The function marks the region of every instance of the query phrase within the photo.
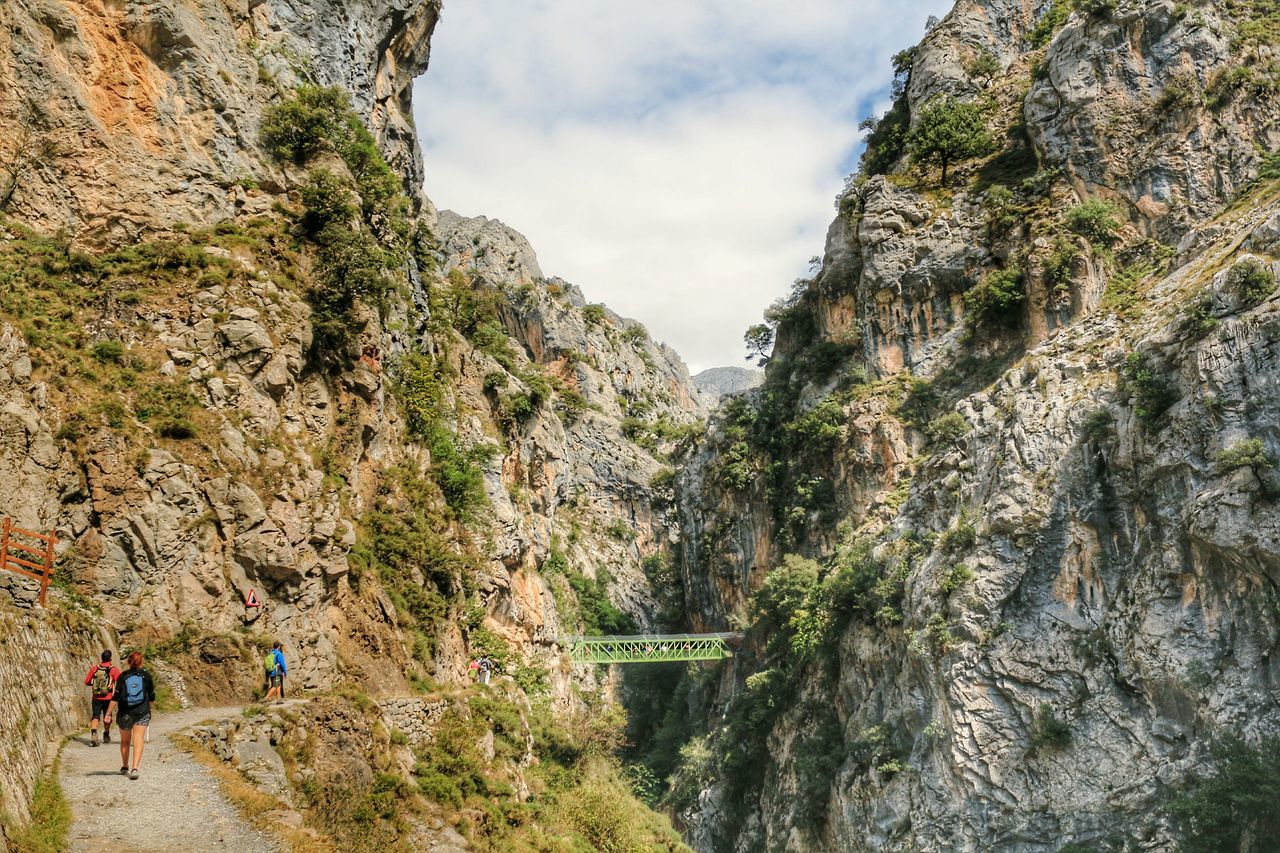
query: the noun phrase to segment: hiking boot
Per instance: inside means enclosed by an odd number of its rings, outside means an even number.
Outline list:
[[[103,743],[111,743],[111,736],[109,731],[105,731],[103,735]]]
[[[120,775],[125,776],[129,775],[129,770],[127,766],[122,766],[119,771]]]
[[[95,747],[99,746],[98,733],[95,731],[91,733],[91,737],[90,746]]]
[[[129,772],[129,776],[130,780],[137,780],[139,777],[139,771],[135,768]]]

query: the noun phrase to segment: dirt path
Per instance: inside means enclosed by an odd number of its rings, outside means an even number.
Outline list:
[[[60,781],[74,818],[69,836],[69,850],[101,852],[104,848],[152,853],[164,851],[245,851],[249,853],[276,853],[278,846],[249,825],[223,794],[215,777],[170,741],[170,735],[205,719],[238,713],[239,709],[215,709],[205,708],[153,715],[150,737],[140,767],[140,778],[135,782],[119,775],[120,759],[117,732],[112,732],[114,743],[90,748],[88,733],[72,738],[62,752]]]

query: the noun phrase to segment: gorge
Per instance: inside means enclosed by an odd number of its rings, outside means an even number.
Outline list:
[[[195,727],[189,747],[271,802],[251,816],[294,849],[769,850],[1275,850],[1280,839],[1270,795],[1280,772],[1280,513],[1280,301],[1280,8],[1268,0],[964,0],[896,60],[892,108],[868,124],[867,149],[839,199],[820,262],[748,332],[765,372],[694,381],[678,354],[568,281],[545,275],[528,240],[505,223],[435,209],[412,121],[411,80],[426,71],[440,0],[11,0],[0,13],[0,456],[3,515],[62,542],[48,608],[20,576],[0,572],[0,682],[10,687],[0,785],[5,838],[22,850],[51,747],[83,724],[78,676],[99,646],[144,649],[175,705],[234,704],[255,694],[264,647],[282,640],[302,702]],[[566,636],[741,631],[729,661],[608,668],[568,662]],[[468,663],[486,655],[500,666],[494,685],[474,685]],[[31,690],[33,668],[58,685]]]

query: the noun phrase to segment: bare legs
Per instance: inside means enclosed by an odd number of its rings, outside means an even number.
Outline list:
[[[134,737],[133,742],[133,758],[131,769],[135,770],[139,767],[141,758],[145,747],[146,737],[148,727],[144,725],[135,725],[133,728]]]
[[[136,725],[128,729],[123,728],[119,730],[120,738],[121,766],[136,770],[139,765],[144,750],[147,730],[147,726],[141,725]],[[132,763],[130,763],[130,750],[132,746]]]
[[[135,728],[119,728],[119,734],[121,761],[122,768],[128,768],[129,764],[129,755],[132,736]]]

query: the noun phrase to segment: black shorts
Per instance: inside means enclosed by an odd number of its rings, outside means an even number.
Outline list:
[[[92,710],[91,719],[96,721],[101,719],[106,714],[111,702],[110,698],[106,699],[102,699],[92,698]]]
[[[120,711],[115,720],[117,727],[122,730],[126,730],[131,729],[135,726],[148,726],[151,721],[151,717],[149,708],[137,710],[134,714],[124,711]]]

